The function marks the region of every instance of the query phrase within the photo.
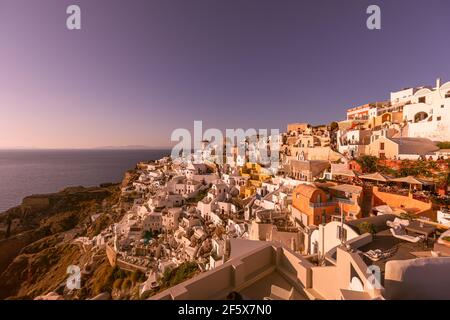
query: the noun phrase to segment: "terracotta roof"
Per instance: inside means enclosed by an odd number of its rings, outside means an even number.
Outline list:
[[[320,174],[330,166],[330,162],[323,160],[309,160],[305,161],[299,160],[292,160],[291,163],[291,170],[294,171],[294,170],[299,171],[310,171],[313,177],[320,175]]]
[[[300,184],[294,189],[294,193],[298,193],[307,198],[311,198],[314,192],[321,189],[318,188],[312,185]]]
[[[360,194],[362,191],[362,187],[354,185],[344,184],[340,184],[342,185],[338,185],[329,187],[329,189],[354,194]]]

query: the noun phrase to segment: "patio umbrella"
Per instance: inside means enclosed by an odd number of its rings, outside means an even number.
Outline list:
[[[412,176],[406,176],[408,177],[403,177],[399,178],[391,179],[392,182],[397,182],[409,184],[409,189],[411,192],[411,186],[414,185],[418,185],[422,186],[424,183],[418,179]]]
[[[389,177],[379,173],[380,172],[375,172],[377,173],[368,174],[359,176],[360,179],[371,180],[379,182],[387,182],[391,179]]]
[[[353,170],[343,170],[341,171],[337,171],[333,173],[333,175],[337,175],[349,177],[358,177],[358,174]]]
[[[389,181],[405,183],[412,185],[423,185],[424,183],[418,179],[412,176],[406,176],[408,177],[404,177],[392,179]]]

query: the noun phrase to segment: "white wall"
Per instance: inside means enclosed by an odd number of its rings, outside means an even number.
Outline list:
[[[412,104],[404,106],[403,115],[405,120],[408,121],[408,137],[417,137],[428,138],[434,141],[450,141],[450,98],[445,98],[445,96],[450,89],[450,81],[439,88],[438,90],[422,89],[415,93],[412,99]],[[420,112],[425,112],[428,116],[428,118],[420,122],[414,123],[415,115]],[[419,103],[420,97],[425,97],[426,101]]]
[[[407,89],[394,92],[391,92],[390,97],[391,103],[395,104],[405,102],[410,101],[414,93],[414,88],[409,88]]]

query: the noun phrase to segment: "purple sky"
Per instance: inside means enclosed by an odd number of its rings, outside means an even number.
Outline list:
[[[450,81],[450,0],[411,1],[317,0],[157,0],[85,0],[0,0],[0,147],[23,147],[61,148],[132,145],[170,146],[170,133],[177,128],[193,129],[193,120],[203,120],[203,128],[285,128],[288,122],[326,123],[344,118],[346,108],[369,102],[386,99],[390,91],[409,86],[434,84],[436,76]],[[66,8],[70,4],[79,4],[82,10],[82,31],[70,31],[65,28]],[[382,11],[382,31],[369,31],[366,27],[366,7],[371,4],[379,4]]]

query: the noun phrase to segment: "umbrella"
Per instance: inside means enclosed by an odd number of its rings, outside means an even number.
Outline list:
[[[419,185],[421,186],[426,183],[412,176],[406,176],[408,177],[404,177],[393,179],[390,180],[393,182],[397,182],[409,184],[409,189],[411,192],[411,186],[414,185]]]
[[[417,185],[423,185],[424,183],[420,180],[412,176],[408,176],[406,177],[391,179],[391,181],[396,182],[406,183],[412,185],[410,184]]]
[[[358,177],[361,179],[377,181],[386,182],[390,180],[391,179],[387,176],[381,174],[377,172],[376,173],[368,174],[360,176]]]
[[[337,171],[333,172],[333,175],[337,175],[351,177],[358,177],[358,174],[353,170],[339,170],[341,171],[335,170]]]

